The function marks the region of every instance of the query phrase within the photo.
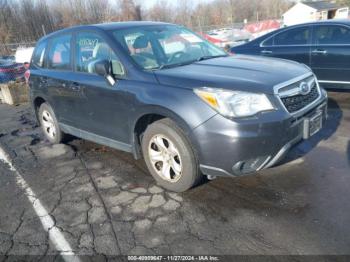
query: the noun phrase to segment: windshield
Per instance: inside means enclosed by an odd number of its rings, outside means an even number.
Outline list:
[[[193,63],[193,62],[227,55],[224,51],[195,34],[189,30],[182,27],[170,25],[163,25],[159,26],[149,26],[133,28],[129,29],[112,31],[114,37],[124,48],[135,62],[143,68],[149,70],[159,69],[173,67]]]

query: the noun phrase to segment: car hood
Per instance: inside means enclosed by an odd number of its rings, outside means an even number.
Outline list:
[[[259,57],[255,56],[240,55],[211,59],[193,63],[189,65],[155,71],[156,76],[160,84],[187,88],[206,87],[210,87],[227,89],[252,92],[259,92],[269,94],[273,94],[273,87],[278,84],[285,82],[305,74],[310,73],[310,70],[305,66],[299,63],[280,59]]]

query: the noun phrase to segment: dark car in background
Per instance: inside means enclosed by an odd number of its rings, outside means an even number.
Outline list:
[[[350,20],[329,20],[297,25],[280,29],[263,36],[243,45],[231,48],[231,53],[242,54],[257,55],[269,57],[277,57],[296,61],[308,65],[313,71],[317,77],[321,85],[326,88],[346,89],[350,90]]]
[[[293,145],[313,135],[321,129],[326,117],[327,96],[308,67],[295,62],[278,59],[244,56],[230,56],[225,52],[184,27],[163,23],[141,22],[125,22],[76,27],[56,32],[39,40],[35,49],[30,66],[30,92],[33,109],[47,139],[53,143],[61,143],[66,133],[131,153],[137,159],[143,157],[151,174],[161,186],[174,191],[185,191],[200,181],[202,174],[210,177],[221,176],[242,176],[275,165]]]
[[[0,56],[0,60],[5,60],[15,62],[15,56],[11,55],[2,55],[4,56]]]
[[[24,76],[26,69],[24,65],[19,63],[14,62],[12,59],[0,59],[0,84],[6,83],[11,81],[24,80]]]

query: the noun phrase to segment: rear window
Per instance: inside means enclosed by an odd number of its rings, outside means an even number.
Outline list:
[[[44,63],[45,53],[47,46],[47,42],[45,41],[40,43],[39,43],[34,52],[32,60],[32,64],[36,66],[37,67],[43,68],[44,67]]]
[[[274,45],[278,46],[289,45],[305,45],[309,44],[310,36],[310,28],[308,27],[301,27],[299,28],[291,29],[278,34],[274,37]]]
[[[70,70],[72,69],[71,62],[71,51],[70,53],[71,47],[71,35],[62,35],[64,36],[57,37],[52,40],[48,58],[48,66],[50,69],[61,70]]]

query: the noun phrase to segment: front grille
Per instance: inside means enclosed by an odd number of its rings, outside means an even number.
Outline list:
[[[300,110],[310,104],[318,98],[319,94],[318,89],[316,84],[315,84],[309,93],[305,95],[300,94],[292,96],[281,98],[282,101],[287,110],[291,113],[296,112]]]

